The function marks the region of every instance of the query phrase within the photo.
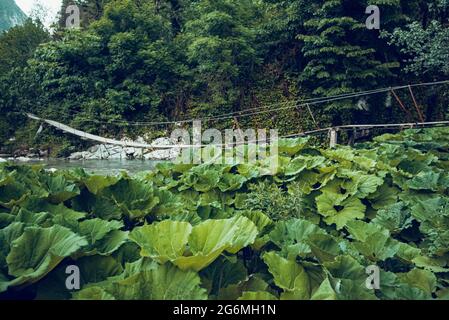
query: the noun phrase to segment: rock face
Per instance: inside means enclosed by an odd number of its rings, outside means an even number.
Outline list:
[[[73,153],[67,158],[71,160],[109,160],[132,159],[161,160],[172,160],[178,157],[181,151],[181,148],[173,148],[165,150],[157,150],[151,151],[133,148],[101,144],[103,145],[95,145],[85,151]],[[153,141],[150,145],[159,146],[163,146],[176,145],[177,143],[167,138],[160,138]],[[146,141],[140,137],[134,142],[142,143],[146,143]],[[121,141],[132,142],[125,139]]]
[[[0,33],[11,28],[12,27],[23,23],[27,17],[23,12],[17,5],[14,0],[0,0]]]

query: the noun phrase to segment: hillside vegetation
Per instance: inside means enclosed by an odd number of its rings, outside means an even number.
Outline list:
[[[367,6],[374,1],[314,0],[160,0],[156,1],[118,0],[84,0],[80,1],[64,1],[63,13],[53,35],[48,35],[38,21],[31,21],[23,27],[15,28],[0,37],[0,141],[11,148],[57,146],[57,153],[64,155],[67,148],[81,142],[76,138],[66,137],[48,128],[36,139],[37,123],[27,122],[21,113],[29,112],[65,123],[86,131],[111,137],[134,136],[145,133],[155,136],[167,135],[173,126],[135,126],[128,123],[138,121],[153,122],[182,119],[201,118],[271,105],[271,112],[238,118],[241,128],[278,128],[284,135],[317,128],[305,107],[295,107],[302,99],[319,98],[409,83],[420,83],[446,79],[448,75],[447,63],[449,48],[448,5],[446,0],[380,1],[381,30],[368,30],[365,25]],[[373,122],[377,123],[415,121],[420,120],[408,89],[396,92],[411,114],[406,115],[390,92],[310,106],[319,126]],[[447,113],[447,85],[415,89],[414,94],[424,117],[428,121],[444,119]],[[79,3],[82,13],[82,27],[78,30],[66,30],[65,5]],[[205,122],[204,127],[227,128],[234,126],[233,119]]]

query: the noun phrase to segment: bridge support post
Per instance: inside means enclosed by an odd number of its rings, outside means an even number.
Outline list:
[[[333,128],[331,129],[330,130],[330,148],[335,148],[338,142],[338,138],[337,129]]]

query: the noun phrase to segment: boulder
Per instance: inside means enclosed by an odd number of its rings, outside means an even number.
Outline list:
[[[125,147],[110,145],[94,145],[86,151],[73,153],[68,159],[75,160],[82,160],[80,159],[93,160],[108,159],[112,160],[129,159],[140,159],[144,156],[145,159],[152,160],[171,160],[177,158],[180,153],[180,148],[164,149],[157,149],[144,155],[142,154],[144,150],[132,147]],[[174,145],[177,143],[168,138],[159,138],[150,143],[155,146],[167,146]],[[138,137],[135,142],[144,144],[147,143],[143,137]],[[125,138],[120,141],[127,142],[134,142],[126,138]]]

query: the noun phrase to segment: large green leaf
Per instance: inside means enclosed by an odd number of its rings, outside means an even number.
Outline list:
[[[79,195],[80,191],[78,187],[73,183],[68,182],[62,175],[53,176],[49,176],[45,175],[42,179],[43,188],[48,191],[48,197],[51,202],[56,204],[61,203],[74,197]]]
[[[297,219],[292,219],[277,223],[270,235],[270,240],[278,246],[281,250],[282,255],[287,258],[295,259],[297,255],[304,257],[311,253],[311,249],[308,243],[310,236],[320,234],[324,235],[326,232],[307,220]]]
[[[131,240],[135,241],[142,249],[141,254],[143,256],[151,257],[161,263],[170,261],[183,270],[190,269],[198,271],[206,267],[214,261],[219,255],[225,251],[232,253],[236,253],[243,248],[253,243],[258,233],[257,228],[250,220],[242,216],[238,216],[232,219],[214,220],[207,220],[193,227],[188,223],[169,220],[150,226],[138,228],[131,234]]]
[[[97,299],[138,300],[202,300],[207,299],[206,290],[200,287],[200,278],[197,273],[190,271],[183,271],[170,264],[159,265],[154,263],[152,266],[123,279],[112,280],[101,285],[103,286],[92,286],[82,290],[74,295],[75,299]]]
[[[188,240],[190,254],[176,258],[173,263],[183,270],[188,269],[192,269],[198,271],[204,268],[214,261],[224,250],[230,253],[235,253],[254,242],[258,233],[257,228],[249,219],[240,216],[235,218],[223,220],[208,220],[194,227],[193,228]]]
[[[174,260],[178,257],[183,255],[190,235],[192,231],[192,227],[189,223],[167,220],[162,222],[134,229],[130,235],[130,239],[138,244],[141,248],[141,256],[146,257],[150,257],[161,263]]]
[[[127,216],[131,219],[141,219],[151,214],[153,209],[159,204],[160,200],[153,186],[147,183],[127,178],[122,178],[119,182],[103,190],[102,195],[120,209]]]
[[[352,197],[342,201],[337,206],[335,199],[332,194],[324,193],[316,198],[317,204],[318,212],[325,217],[324,221],[329,224],[336,224],[338,230],[342,229],[348,222],[358,219],[363,219],[365,215],[366,206],[356,197]]]
[[[104,189],[113,185],[117,183],[118,182],[118,178],[113,176],[102,176],[94,175],[86,178],[82,180],[82,181],[90,192],[95,195],[96,195]]]
[[[280,256],[274,252],[269,252],[264,254],[263,259],[269,268],[269,272],[273,275],[275,285],[284,290],[281,299],[309,299],[311,294],[311,285],[309,277],[304,267],[298,264],[293,260],[288,260]]]
[[[67,228],[56,225],[50,228],[30,227],[26,229],[22,235],[12,242],[10,251],[6,259],[9,275],[16,277],[5,286],[15,286],[27,283],[33,283],[39,280],[52,270],[65,258],[75,253],[81,248],[87,244],[87,241]]]

